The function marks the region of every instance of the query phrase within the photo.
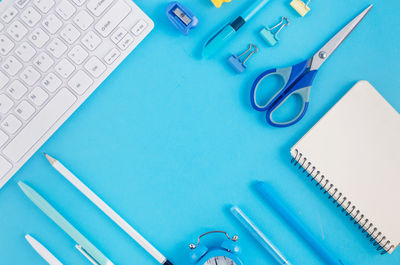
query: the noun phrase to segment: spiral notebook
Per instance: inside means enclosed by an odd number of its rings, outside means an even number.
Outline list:
[[[319,183],[321,190],[325,190],[342,208],[353,221],[377,248],[381,253],[392,253],[400,243],[400,115],[377,91],[368,81],[360,81],[296,144],[291,149],[292,162],[303,171],[305,175],[313,177],[315,181]]]

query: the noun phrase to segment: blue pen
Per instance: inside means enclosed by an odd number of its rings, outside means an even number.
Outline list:
[[[270,0],[257,0],[240,16],[235,20],[231,23],[225,26],[219,31],[210,38],[206,43],[203,48],[202,55],[203,58],[209,58],[215,54],[219,50],[223,48],[227,43],[244,24],[248,21],[262,9]]]
[[[256,185],[256,189],[267,202],[271,205],[274,210],[278,212],[293,229],[301,235],[306,242],[310,245],[325,262],[330,265],[343,265],[343,262],[333,254],[333,252],[327,249],[322,240],[317,238],[312,232],[298,217],[293,211],[289,209],[277,192],[273,190],[271,186],[264,182],[258,182]]]
[[[271,256],[278,264],[283,265],[291,265],[289,262],[280,252],[267,238],[259,228],[251,221],[249,217],[246,216],[240,208],[236,206],[232,206],[230,210],[233,215],[248,231],[261,245]]]

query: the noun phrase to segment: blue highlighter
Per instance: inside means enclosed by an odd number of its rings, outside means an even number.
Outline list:
[[[297,215],[296,212],[289,208],[287,204],[284,202],[279,193],[278,193],[268,184],[264,182],[258,182],[255,187],[264,200],[288,223],[313,249],[328,265],[344,265],[341,259],[336,256],[333,251],[328,249],[325,245],[323,241],[316,236],[314,234],[300,219]]]
[[[243,15],[239,16],[237,19],[225,26],[208,40],[203,47],[202,54],[202,58],[209,58],[216,54],[220,50],[225,46],[240,28],[260,11],[270,0],[257,0],[245,11]]]

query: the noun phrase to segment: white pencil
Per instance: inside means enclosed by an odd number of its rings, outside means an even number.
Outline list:
[[[28,234],[24,236],[28,242],[32,247],[48,264],[53,265],[63,265],[54,255],[39,242],[31,236]]]
[[[52,166],[82,193],[102,211],[110,218],[124,231],[142,247],[161,264],[168,265],[174,265],[169,261],[153,246],[121,217],[101,199],[83,183],[71,172],[57,160],[47,154],[44,154]]]

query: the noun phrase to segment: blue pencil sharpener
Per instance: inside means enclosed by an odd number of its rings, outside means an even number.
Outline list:
[[[198,25],[199,22],[197,17],[187,8],[181,4],[177,2],[173,2],[169,3],[166,9],[166,14],[171,23],[173,24],[175,28],[185,35],[188,35],[189,32]]]

